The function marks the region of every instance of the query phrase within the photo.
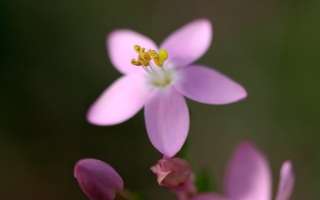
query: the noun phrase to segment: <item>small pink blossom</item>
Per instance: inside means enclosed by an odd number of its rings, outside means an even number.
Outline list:
[[[107,38],[107,48],[110,59],[115,68],[120,71],[123,75],[104,91],[90,109],[87,116],[89,122],[98,125],[112,125],[121,123],[132,117],[140,110],[144,107],[145,120],[148,136],[154,147],[167,157],[172,157],[180,150],[186,139],[189,128],[189,111],[184,96],[190,99],[207,104],[221,105],[236,102],[245,98],[247,94],[243,87],[223,74],[209,67],[193,63],[201,57],[209,48],[212,38],[213,33],[211,23],[205,19],[198,19],[184,26],[173,33],[158,47],[152,40],[145,36],[136,32],[129,30],[117,30],[112,32]],[[160,54],[155,54],[154,62],[149,62],[153,54],[145,54],[143,47],[147,50],[157,52],[158,49]],[[137,57],[137,52],[139,52],[139,56],[137,60],[131,60]],[[132,64],[146,66],[144,67],[137,67]],[[132,49],[135,47],[136,52]]]
[[[86,196],[91,200],[114,200],[118,193],[122,192],[123,188],[123,181],[119,174],[108,164],[96,159],[82,159],[75,164],[74,171],[74,176],[78,182],[80,187]]]
[[[191,199],[193,200],[272,200],[272,180],[270,169],[267,161],[264,155],[257,150],[252,144],[246,142],[239,145],[228,165],[224,182],[225,182],[224,189],[224,194],[222,195],[211,193],[200,194]],[[294,187],[294,176],[291,161],[285,161],[281,168],[278,189],[275,199],[278,200],[289,200]]]

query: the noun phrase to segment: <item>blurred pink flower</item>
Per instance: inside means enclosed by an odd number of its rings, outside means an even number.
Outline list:
[[[224,187],[225,191],[223,195],[212,193],[200,194],[191,199],[194,200],[272,200],[272,181],[270,169],[267,161],[263,154],[258,151],[252,144],[246,142],[239,145],[228,165],[226,174]],[[291,161],[285,161],[281,168],[280,175],[280,179],[275,200],[289,200],[294,186],[294,176]]]
[[[202,103],[218,105],[232,103],[240,100],[246,97],[246,92],[243,87],[229,78],[217,71],[202,65],[191,64],[198,59],[206,52],[210,45],[212,37],[212,30],[211,23],[205,19],[198,19],[184,26],[173,33],[161,44],[159,50],[155,43],[146,36],[130,30],[117,30],[112,32],[107,38],[107,47],[110,59],[115,68],[119,70],[123,75],[109,87],[105,90],[89,110],[87,117],[90,122],[97,125],[111,125],[118,124],[127,120],[132,117],[140,110],[144,107],[145,119],[146,127],[149,138],[154,147],[167,157],[172,157],[180,150],[186,139],[189,128],[189,112],[184,96]],[[138,52],[138,60],[132,59],[136,57]],[[146,53],[145,49],[150,49]]]
[[[74,176],[78,182],[80,187],[86,196],[91,200],[111,200],[115,199],[117,193],[121,192],[123,189],[123,181],[119,174],[108,164],[96,159],[84,159],[77,162],[74,168]]]

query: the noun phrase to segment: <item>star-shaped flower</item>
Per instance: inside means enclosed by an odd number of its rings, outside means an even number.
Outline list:
[[[112,63],[123,75],[109,87],[105,90],[89,110],[87,117],[90,122],[97,125],[112,125],[121,123],[132,117],[140,110],[144,107],[145,120],[147,132],[150,140],[154,147],[167,157],[172,157],[180,150],[186,139],[189,128],[189,112],[184,96],[190,99],[203,103],[217,105],[227,104],[236,102],[246,97],[246,92],[243,87],[229,78],[217,71],[199,64],[193,64],[193,62],[200,58],[208,49],[210,45],[213,33],[211,23],[205,19],[198,19],[184,26],[173,33],[161,43],[160,48],[149,38],[136,32],[129,30],[117,30],[111,33],[107,38],[107,49]]]

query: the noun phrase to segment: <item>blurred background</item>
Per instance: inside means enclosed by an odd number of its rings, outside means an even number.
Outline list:
[[[197,62],[211,66],[228,75],[246,87],[250,96],[244,101],[227,106],[209,106],[189,101],[191,116],[191,130],[188,140],[187,157],[196,171],[206,170],[213,179],[215,191],[221,191],[224,168],[236,145],[244,139],[252,140],[267,156],[272,167],[275,188],[282,161],[289,159],[293,161],[297,178],[293,199],[320,199],[320,157],[319,153],[320,131],[319,115],[320,111],[319,79],[320,13],[320,0],[242,0],[197,0],[171,1],[93,0],[89,1],[65,0],[52,1],[44,0],[2,0],[0,4],[1,50],[1,65],[0,78],[1,82],[0,143],[0,193],[2,199],[47,200],[65,199],[72,200],[85,199],[73,178],[73,165],[79,159],[89,157],[99,158],[112,164],[121,174],[130,189],[144,194],[145,199],[174,199],[172,194],[158,187],[149,168],[160,156],[147,139],[142,113],[123,124],[110,127],[99,127],[88,124],[85,118],[86,111],[103,89],[119,77],[119,73],[112,67],[105,50],[105,35],[116,28],[128,28],[136,30],[149,36],[159,43],[171,32],[195,18],[204,17],[210,19],[214,25],[215,33],[213,44],[208,53]]]

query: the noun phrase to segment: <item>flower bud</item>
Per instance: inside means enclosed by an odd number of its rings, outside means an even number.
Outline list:
[[[151,167],[151,171],[157,176],[157,181],[159,185],[173,189],[183,185],[191,181],[192,183],[193,175],[193,174],[190,166],[188,162],[182,159],[178,158],[163,158],[157,162],[157,164]]]
[[[91,200],[114,200],[117,194],[123,190],[123,181],[119,174],[108,164],[96,159],[84,159],[77,162],[74,168],[74,176],[78,182],[81,189],[87,197]]]

